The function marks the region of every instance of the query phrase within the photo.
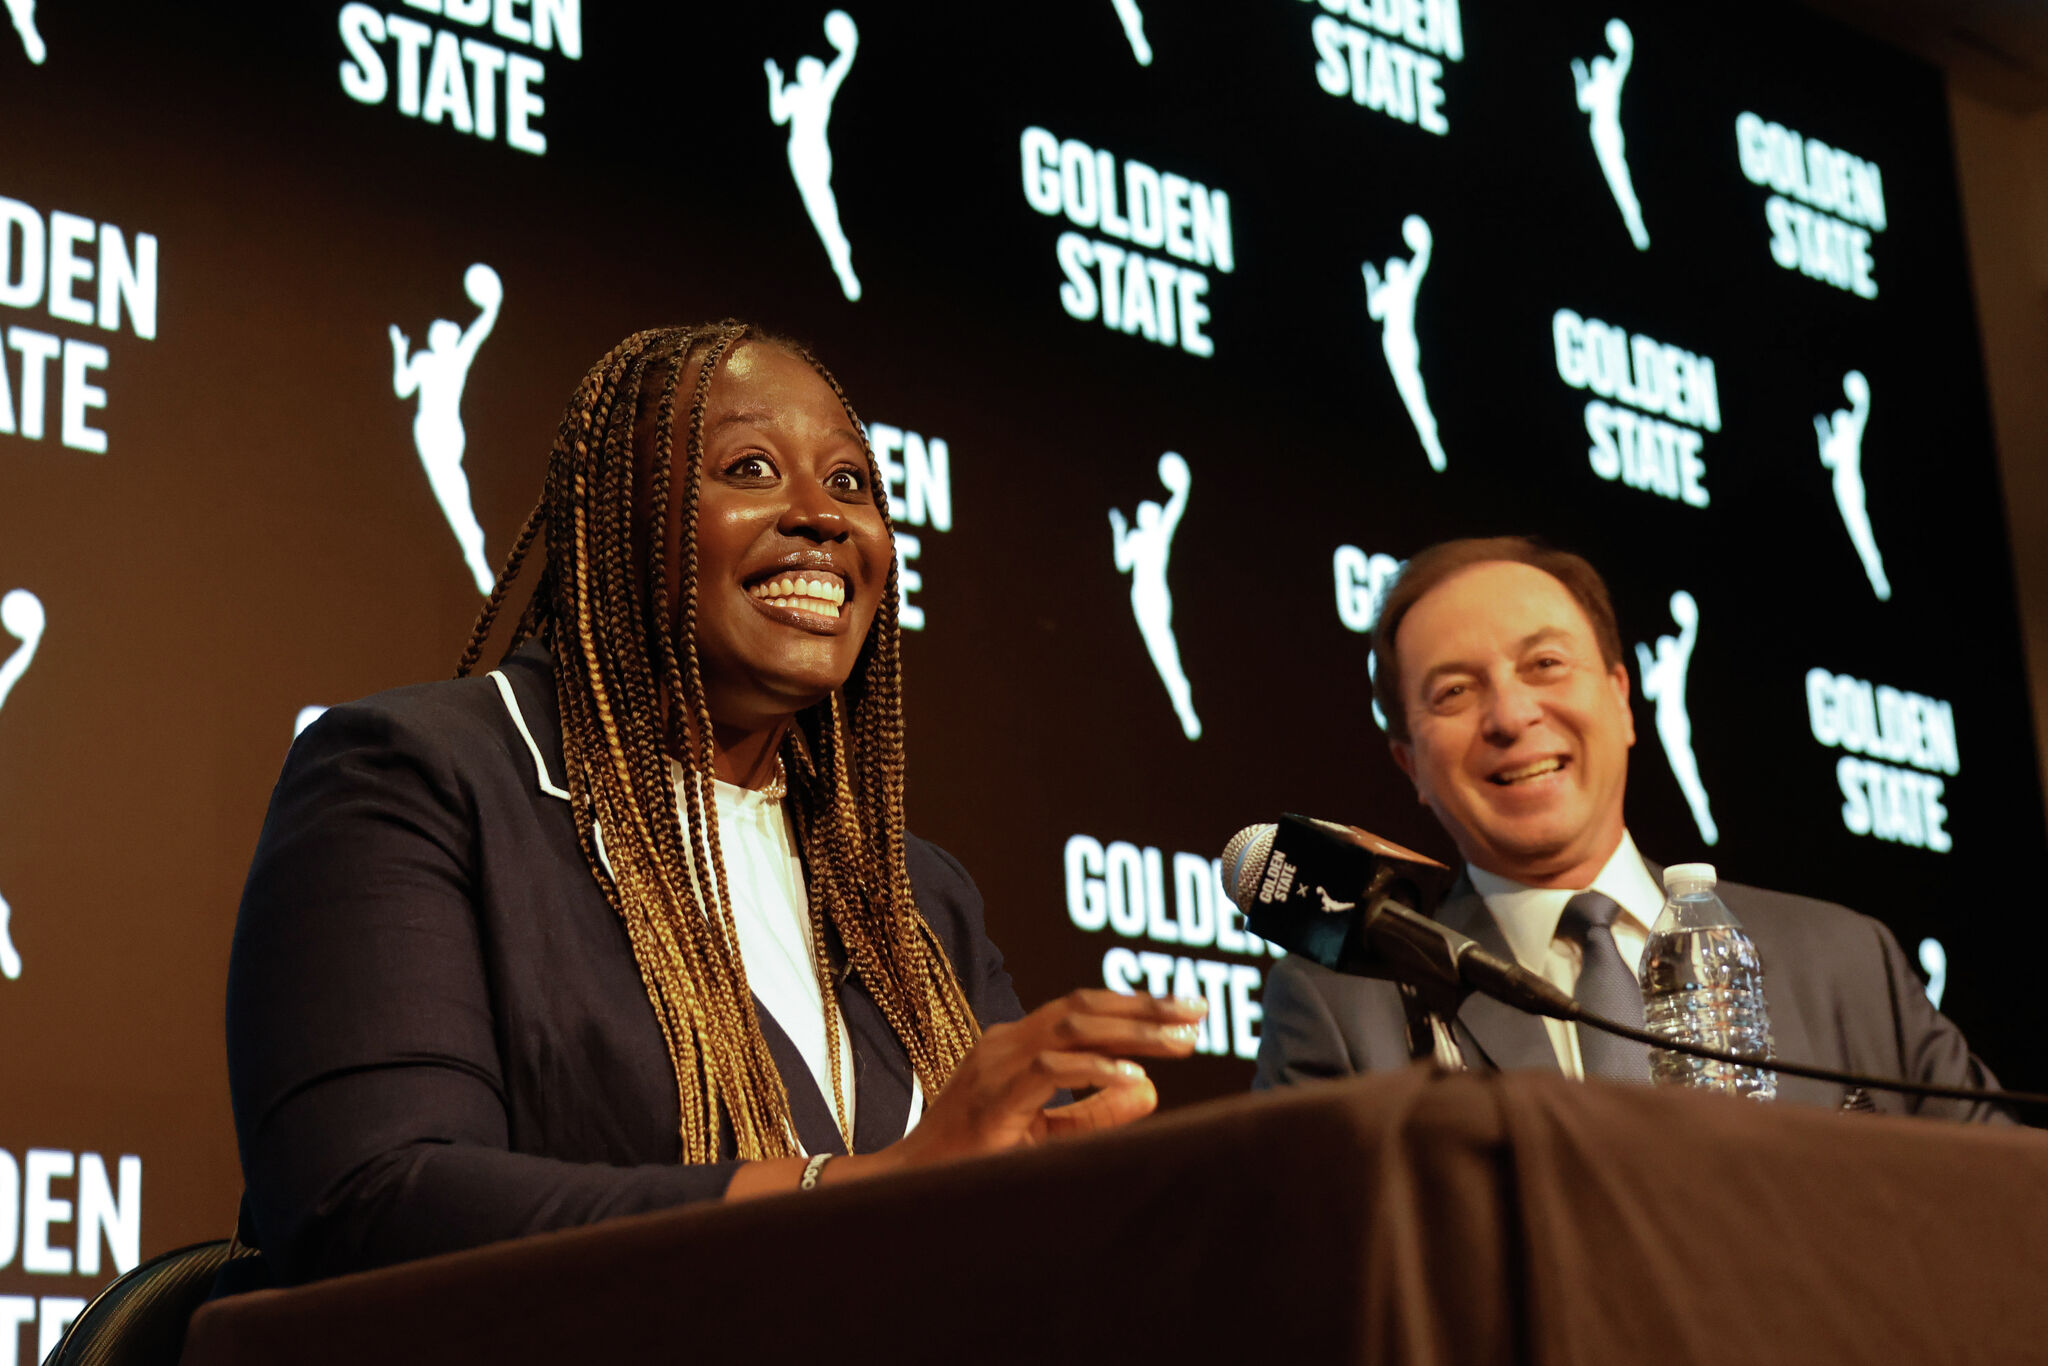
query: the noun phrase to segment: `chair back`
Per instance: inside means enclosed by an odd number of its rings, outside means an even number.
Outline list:
[[[44,1366],[177,1366],[190,1318],[209,1295],[217,1272],[228,1260],[253,1255],[251,1250],[226,1238],[174,1249],[143,1262],[102,1289],[73,1322]]]

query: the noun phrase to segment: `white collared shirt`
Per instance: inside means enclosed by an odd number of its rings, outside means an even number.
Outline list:
[[[714,804],[739,950],[751,991],[800,1052],[829,1108],[831,1104],[830,1064],[833,1051],[839,1055],[848,1128],[855,1124],[856,1088],[850,1036],[842,1014],[828,1052],[822,991],[813,964],[807,889],[786,809],[762,794],[714,779]],[[489,672],[511,721],[532,758],[538,791],[568,803],[571,793],[553,781],[548,763],[528,724],[509,677],[500,669]],[[686,845],[690,842],[683,767],[671,758],[670,770]],[[921,1083],[913,1074],[905,1133],[920,1121],[923,1105]],[[592,823],[592,847],[607,876],[614,876],[601,827]],[[685,868],[694,889],[697,881],[693,863]],[[792,1141],[801,1153],[802,1141],[792,1132]],[[698,887],[700,905],[709,899]]]
[[[1557,928],[1567,903],[1582,890],[1599,891],[1616,902],[1621,912],[1612,923],[1612,933],[1622,957],[1641,977],[1640,960],[1665,902],[1665,894],[1651,874],[1626,829],[1619,844],[1590,887],[1577,889],[1532,888],[1468,864],[1468,876],[1501,930],[1517,962],[1568,993],[1574,990],[1582,963],[1582,950],[1577,942],[1557,937]],[[1576,1025],[1545,1017],[1544,1024],[1561,1069],[1569,1078],[1584,1078]]]
[[[741,957],[750,990],[803,1057],[829,1110],[833,1102],[822,990],[814,963],[807,889],[789,818],[782,802],[770,800],[764,793],[714,779],[714,802],[729,899]],[[832,1045],[839,1055],[847,1125],[855,1125],[856,1092],[852,1045],[843,1014],[835,1013],[837,1028]],[[671,778],[677,785],[678,811],[684,820],[686,842],[688,799],[681,786],[685,771],[671,759]],[[922,1107],[922,1088],[914,1079],[905,1132],[919,1121]]]

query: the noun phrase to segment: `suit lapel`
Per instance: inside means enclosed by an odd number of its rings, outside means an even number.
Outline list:
[[[903,1137],[910,1109],[912,1073],[907,1056],[871,995],[843,969],[846,955],[835,933],[828,948],[833,962],[839,965],[837,995],[851,1042],[850,1072],[841,1081],[853,1090],[856,1150],[872,1152]],[[540,791],[567,798],[560,720],[549,654],[537,641],[527,641],[500,665],[515,695],[522,743],[530,750]],[[808,1154],[846,1152],[830,1100],[788,1034],[756,997],[754,1003],[763,1036],[788,1094],[792,1125]],[[602,830],[597,831],[598,851],[602,859]],[[811,872],[804,867],[806,886]]]
[[[824,1153],[844,1155],[846,1148],[829,1100],[823,1093],[803,1056],[780,1025],[756,996],[754,1004],[762,1035],[781,1078],[788,1098],[791,1123],[806,1153],[813,1155]]]
[[[854,1125],[855,1151],[866,1153],[886,1147],[904,1136],[909,1117],[913,1072],[906,1052],[859,976],[842,977],[837,994],[851,1040],[857,1103]]]
[[[1466,999],[1457,1022],[1481,1055],[1498,1070],[1539,1070],[1557,1073],[1561,1071],[1543,1020],[1476,993]],[[1498,925],[1468,877],[1462,875],[1436,916],[1441,923],[1476,940],[1483,949],[1511,962],[1515,959]]]
[[[513,719],[537,769],[536,783],[545,794],[567,799],[562,733],[551,662],[546,648],[530,639],[505,658],[498,670],[508,680],[517,703]]]
[[[904,1137],[909,1115],[913,1075],[908,1056],[860,975],[852,971],[848,953],[835,925],[825,923],[827,960],[832,966],[833,990],[851,1047],[850,1072],[842,1079],[851,1089],[855,1109],[853,1141],[855,1152],[868,1153],[885,1147]],[[812,876],[800,842],[798,850],[807,888]]]

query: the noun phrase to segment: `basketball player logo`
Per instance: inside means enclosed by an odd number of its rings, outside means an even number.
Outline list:
[[[33,64],[40,65],[46,61],[47,49],[35,22],[35,0],[5,0],[7,11],[22,44],[26,55]]]
[[[1643,698],[1655,704],[1655,726],[1671,768],[1690,807],[1704,844],[1711,846],[1718,842],[1718,829],[1710,811],[1708,795],[1700,779],[1691,740],[1691,727],[1686,704],[1686,677],[1698,634],[1699,607],[1690,593],[1680,589],[1670,598],[1670,611],[1679,628],[1679,636],[1660,636],[1653,651],[1641,642],[1636,645]]]
[[[1428,223],[1418,215],[1410,215],[1403,221],[1402,236],[1414,253],[1413,258],[1392,257],[1386,262],[1383,276],[1370,261],[1361,265],[1368,315],[1382,326],[1381,342],[1387,365],[1434,471],[1443,472],[1447,462],[1423,382],[1415,324],[1417,293],[1432,256],[1433,238]]]
[[[1124,29],[1135,58],[1140,66],[1150,66],[1153,60],[1153,52],[1144,32],[1142,12],[1135,0],[1113,0],[1114,6]]]
[[[444,318],[429,324],[426,347],[413,352],[408,338],[395,323],[389,330],[394,359],[393,390],[400,400],[419,397],[413,430],[419,459],[480,593],[489,594],[496,578],[485,556],[484,534],[473,512],[469,483],[462,466],[467,441],[459,407],[475,355],[497,320],[503,297],[501,278],[490,266],[480,263],[469,266],[464,278],[466,293],[481,312],[467,328]]]
[[[1187,504],[1192,477],[1186,460],[1174,451],[1161,455],[1157,472],[1170,497],[1164,506],[1150,500],[1139,502],[1134,525],[1128,525],[1120,509],[1110,509],[1116,569],[1132,575],[1131,605],[1139,630],[1189,741],[1201,737],[1201,724],[1192,704],[1191,688],[1183,670],[1171,621],[1173,608],[1166,577],[1173,538]]]
[[[1593,58],[1590,64],[1575,58],[1572,64],[1579,109],[1589,114],[1590,134],[1596,157],[1636,248],[1647,251],[1651,244],[1629,173],[1620,116],[1622,88],[1632,64],[1633,42],[1631,30],[1620,18],[1611,19],[1604,30],[1614,56]]]
[[[19,643],[0,667],[0,708],[4,708],[9,695],[31,664],[44,633],[47,618],[41,601],[28,590],[17,588],[0,597],[0,626]],[[22,961],[11,939],[11,909],[4,896],[0,896],[0,976],[10,980],[18,979],[22,971]]]
[[[1843,389],[1851,408],[1814,418],[1822,465],[1832,471],[1834,494],[1843,522],[1859,555],[1877,600],[1888,601],[1892,592],[1868,516],[1864,483],[1861,473],[1861,445],[1870,409],[1871,395],[1867,379],[1860,371],[1852,370],[1844,374]]]
[[[838,54],[830,64],[809,55],[797,60],[795,81],[786,81],[778,63],[771,58],[764,63],[769,89],[769,112],[776,126],[789,125],[788,162],[800,196],[829,257],[846,299],[857,302],[862,289],[851,263],[850,245],[841,226],[836,198],[831,183],[833,163],[827,135],[834,99],[855,58],[859,38],[853,18],[842,10],[833,10],[824,18],[825,37]]]
[[[1945,948],[1937,938],[1927,937],[1920,941],[1917,952],[1920,965],[1928,978],[1925,988],[1925,993],[1931,1005],[1939,1010],[1945,990],[1948,967]]]

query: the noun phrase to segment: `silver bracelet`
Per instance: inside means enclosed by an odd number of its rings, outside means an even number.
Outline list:
[[[801,1176],[799,1187],[800,1191],[810,1191],[816,1188],[823,1168],[836,1154],[820,1153],[809,1158]]]

